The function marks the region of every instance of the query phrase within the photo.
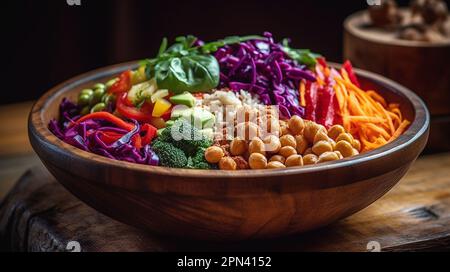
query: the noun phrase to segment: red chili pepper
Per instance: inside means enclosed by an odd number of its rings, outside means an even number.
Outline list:
[[[99,119],[107,121],[115,125],[120,128],[130,131],[134,128],[134,124],[133,124],[126,122],[118,117],[108,112],[96,112],[85,115],[76,121],[77,122],[72,123],[73,125],[78,124],[89,119]]]
[[[348,60],[346,60],[342,67],[347,73],[349,77],[350,81],[358,87],[360,87],[360,84],[354,72],[353,67],[350,61]]]
[[[142,138],[142,145],[144,145],[144,146],[151,143],[152,140],[156,137],[157,133],[157,129],[153,126],[147,123],[141,126],[141,132],[145,132],[144,136]]]
[[[131,78],[132,74],[131,70],[128,70],[121,73],[118,79],[108,90],[109,93],[120,93],[129,91],[131,88]]]
[[[121,138],[124,135],[116,132],[106,131],[100,131],[99,136],[101,140],[105,143],[109,145],[115,142]]]

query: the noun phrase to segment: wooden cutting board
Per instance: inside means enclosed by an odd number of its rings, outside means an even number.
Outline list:
[[[166,237],[162,237],[125,225],[99,213],[78,200],[64,188],[41,166],[28,170],[0,205],[0,249],[19,251],[68,251],[80,249],[82,251],[221,251],[225,250],[242,251],[367,251],[378,250],[385,251],[450,250],[450,153],[421,157],[413,166],[409,173],[392,191],[364,210],[346,219],[325,228],[307,233],[273,240],[251,241],[227,244],[187,241]]]

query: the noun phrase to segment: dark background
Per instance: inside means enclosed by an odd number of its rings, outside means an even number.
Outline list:
[[[75,75],[106,65],[153,56],[158,49],[161,39],[166,35],[170,40],[179,35],[193,34],[204,40],[212,40],[231,35],[261,34],[265,31],[271,31],[277,40],[291,36],[293,47],[309,48],[325,56],[332,61],[342,61],[342,22],[349,14],[367,7],[367,0],[354,0],[336,1],[314,0],[297,1],[279,0],[266,1],[258,0],[202,1],[146,0],[81,0],[81,6],[69,6],[65,0],[2,0],[1,32],[3,70],[2,77],[1,104],[36,99],[49,88]],[[401,4],[406,4],[410,1],[397,1]]]

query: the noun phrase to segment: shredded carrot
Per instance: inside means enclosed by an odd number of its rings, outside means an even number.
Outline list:
[[[410,123],[408,120],[404,120],[400,108],[399,104],[392,103],[388,104],[384,98],[380,94],[373,90],[365,91],[353,84],[345,70],[341,68],[340,75],[335,77],[336,82],[335,91],[344,128],[348,131],[361,142],[361,151],[369,151],[384,145],[400,136],[406,129]]]
[[[306,88],[305,83],[305,82],[303,79],[300,83],[299,87],[300,99],[300,103],[302,107],[305,107],[306,106],[305,93]]]

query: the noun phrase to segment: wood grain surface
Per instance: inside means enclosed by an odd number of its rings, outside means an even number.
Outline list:
[[[61,186],[43,167],[36,167],[26,172],[14,189],[0,206],[0,242],[3,246],[2,250],[27,251],[65,251],[68,241],[79,241],[82,251],[217,251],[225,250],[244,251],[367,251],[368,242],[379,243],[382,251],[450,251],[450,152],[442,154],[425,156],[416,161],[409,172],[396,187],[378,201],[355,215],[324,228],[299,235],[278,239],[231,243],[218,243],[191,241],[159,236],[125,225],[99,213],[78,200]]]

